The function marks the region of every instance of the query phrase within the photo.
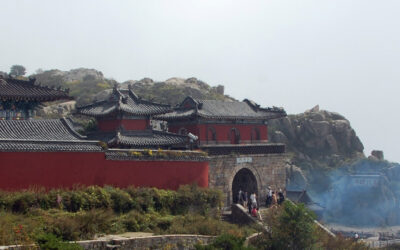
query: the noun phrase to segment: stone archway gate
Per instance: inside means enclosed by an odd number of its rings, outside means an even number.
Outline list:
[[[250,170],[255,177],[257,182],[258,196],[262,204],[264,204],[264,200],[266,196],[266,190],[269,185],[274,189],[285,188],[286,180],[286,171],[285,169],[288,156],[285,154],[258,154],[256,155],[228,155],[210,156],[209,182],[209,187],[219,189],[223,192],[224,198],[224,206],[229,207],[232,203],[232,184],[235,176],[241,169],[246,168]]]

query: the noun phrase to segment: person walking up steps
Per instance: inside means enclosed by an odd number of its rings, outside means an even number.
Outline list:
[[[267,188],[267,192],[266,205],[267,208],[271,205],[272,201],[272,190],[270,186]]]
[[[243,206],[246,208],[248,205],[248,194],[249,193],[245,192],[243,194],[243,204],[244,202]]]
[[[237,199],[237,203],[243,205],[243,192],[240,188],[238,194]]]
[[[278,196],[278,203],[279,205],[283,203],[285,199],[282,189],[279,189]]]

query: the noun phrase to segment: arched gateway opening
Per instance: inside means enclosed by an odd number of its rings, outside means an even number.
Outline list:
[[[252,192],[254,192],[258,195],[257,182],[256,178],[253,173],[249,169],[245,168],[242,168],[242,169],[238,171],[234,177],[232,184],[232,201],[235,203],[239,202],[238,201],[238,196],[239,190],[242,190],[243,192],[247,192],[249,196]]]

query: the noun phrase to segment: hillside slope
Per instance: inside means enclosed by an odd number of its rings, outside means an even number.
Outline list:
[[[78,105],[82,105],[87,104],[93,101],[95,97],[100,98],[108,92],[100,93],[99,92],[112,89],[113,85],[121,85],[121,87],[126,88],[131,84],[135,92],[144,99],[155,100],[158,102],[175,105],[181,102],[185,97],[190,95],[195,98],[202,99],[229,100],[235,100],[225,95],[224,94],[224,86],[220,85],[213,87],[206,83],[195,78],[190,78],[186,79],[180,78],[171,78],[165,81],[155,81],[149,78],[144,78],[141,80],[130,80],[120,83],[112,79],[107,78],[103,76],[102,72],[92,69],[79,68],[67,71],[50,70],[30,76],[36,78],[37,82],[45,86],[50,86],[66,88],[70,89],[70,95],[76,99]]]

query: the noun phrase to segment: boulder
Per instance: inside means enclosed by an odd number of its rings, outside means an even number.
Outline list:
[[[279,131],[275,131],[273,135],[273,139],[272,137],[273,142],[279,143],[283,143],[288,144],[289,142],[288,138],[286,136],[283,132]]]
[[[342,119],[344,120],[336,120],[332,122],[333,127],[333,131],[336,133],[343,133],[350,128],[350,123],[346,120]]]
[[[383,151],[379,150],[373,150],[371,153],[372,156],[374,156],[379,160],[384,160],[384,156]]]
[[[289,163],[286,167],[286,174],[287,178],[286,189],[289,190],[305,190],[307,186],[307,180],[304,174],[300,168],[294,165],[290,164]]]
[[[333,135],[329,134],[331,135],[328,135],[325,139],[327,147],[327,150],[332,153],[335,154],[339,153],[338,152],[338,148],[336,140]]]
[[[303,113],[319,112],[320,108],[319,105],[317,105],[315,106],[309,110],[307,110]]]
[[[295,129],[292,124],[291,119],[290,121],[289,117],[285,117],[281,119],[280,125],[282,126],[281,129],[286,132],[285,133],[286,136],[291,139],[294,139],[296,135],[295,130]]]
[[[330,133],[331,127],[330,123],[327,121],[312,121],[310,122],[311,130],[312,130],[314,135],[318,137],[325,137]]]
[[[310,113],[310,115],[309,115],[311,120],[316,121],[324,121],[326,118],[322,112],[317,112],[315,113]]]

